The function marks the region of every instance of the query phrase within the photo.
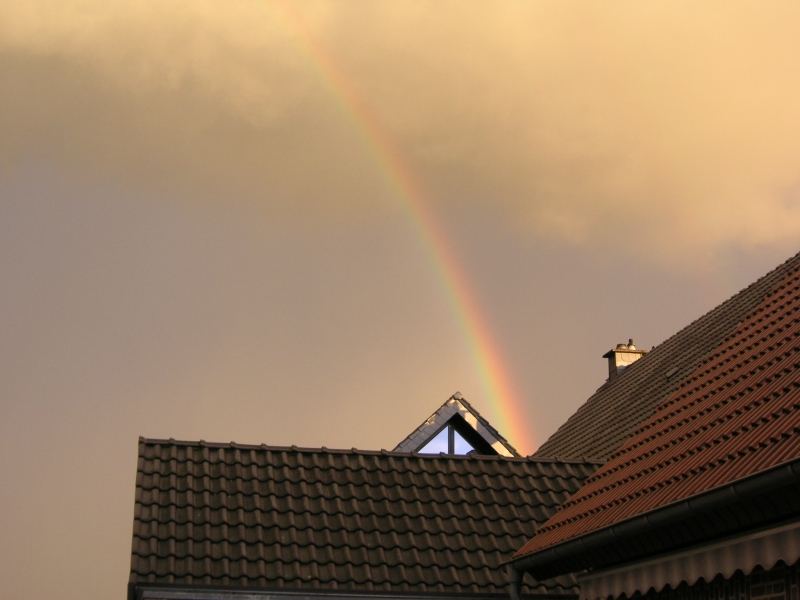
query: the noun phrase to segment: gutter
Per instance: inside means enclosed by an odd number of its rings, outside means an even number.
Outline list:
[[[284,590],[273,588],[248,588],[183,585],[169,584],[130,584],[135,588],[132,593],[134,600],[465,600],[505,600],[505,593],[473,593],[461,594],[433,592],[427,594],[396,592],[361,591],[313,590],[294,589]],[[526,595],[518,600],[577,600],[576,594],[551,596],[545,595]]]
[[[509,561],[512,570],[521,574],[534,569],[547,567],[552,562],[563,560],[615,543],[622,543],[634,535],[656,527],[668,525],[699,512],[707,512],[736,500],[754,496],[788,484],[800,482],[800,459],[702,494],[680,501],[630,519],[561,543],[534,553]],[[565,568],[548,574],[549,578],[569,571]]]

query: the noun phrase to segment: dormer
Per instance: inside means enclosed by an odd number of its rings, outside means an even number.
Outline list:
[[[417,454],[474,455],[497,455],[516,458],[519,454],[508,441],[457,392],[453,395],[423,423],[394,448],[394,452],[407,452]]]

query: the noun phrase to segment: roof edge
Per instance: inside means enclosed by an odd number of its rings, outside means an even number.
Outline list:
[[[697,511],[709,511],[732,500],[753,496],[770,489],[793,483],[800,483],[800,459],[796,459],[726,485],[676,502],[636,516],[622,522],[566,540],[558,544],[529,553],[514,556],[508,561],[514,570],[525,572],[537,569],[547,572],[547,578],[569,572],[569,567],[564,566],[552,571],[547,571],[548,566],[557,561],[567,561],[571,558],[576,559],[582,554],[612,543],[621,543],[648,528],[667,525],[682,520],[688,515]]]
[[[154,583],[135,583],[128,586],[128,600],[252,600],[258,597],[266,599],[281,598],[300,600],[308,600],[316,598],[327,598],[341,600],[370,599],[377,600],[428,600],[432,599],[447,600],[462,598],[477,600],[486,600],[490,599],[507,600],[508,592],[494,593],[469,592],[463,593],[431,592],[424,594],[409,592],[363,591],[355,589],[297,589],[273,587],[259,587],[243,588],[235,586],[225,586]],[[528,593],[520,596],[520,600],[577,599],[577,594],[568,592],[561,593]]]
[[[354,448],[344,449],[323,447],[303,447],[294,445],[286,446],[263,444],[244,444],[233,441],[227,442],[210,442],[203,440],[180,440],[173,438],[150,438],[139,435],[139,445],[165,445],[222,449],[260,450],[276,452],[292,452],[306,454],[331,454],[400,457],[424,460],[438,459],[480,461],[494,461],[532,463],[551,463],[589,465],[601,465],[602,461],[589,459],[577,458],[565,459],[554,457],[539,457],[534,455],[509,457],[500,455],[461,455],[439,454],[418,454],[410,452],[399,452],[385,449],[377,450],[367,450]]]

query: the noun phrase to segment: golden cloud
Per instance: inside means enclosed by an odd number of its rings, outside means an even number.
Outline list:
[[[306,33],[378,117],[385,132],[443,210],[459,203],[483,203],[506,212],[524,236],[530,232],[573,243],[628,248],[633,240],[646,258],[667,259],[707,253],[725,245],[791,243],[800,233],[800,40],[796,33],[800,7],[796,2],[740,3],[539,2],[535,3],[393,2],[117,2],[79,1],[9,3],[0,10],[0,71],[6,93],[0,101],[0,156],[7,165],[42,156],[79,170],[101,170],[137,182],[165,181],[188,197],[249,196],[267,204],[291,201],[342,212],[384,202],[388,194],[380,163],[324,65],[304,41]]]

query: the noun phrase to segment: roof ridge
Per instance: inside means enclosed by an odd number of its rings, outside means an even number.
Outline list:
[[[279,445],[238,443],[234,441],[226,442],[211,442],[204,440],[181,440],[173,438],[151,438],[139,435],[139,445],[166,445],[190,447],[225,448],[247,450],[261,450],[273,452],[294,452],[304,454],[326,454],[349,455],[380,456],[426,460],[434,459],[482,461],[495,461],[529,463],[595,464],[601,464],[597,459],[540,457],[533,455],[525,456],[507,457],[500,455],[461,455],[439,454],[419,454],[408,452],[399,452],[383,449],[378,450],[331,448],[325,446],[317,447],[306,447],[294,445],[286,446]]]

